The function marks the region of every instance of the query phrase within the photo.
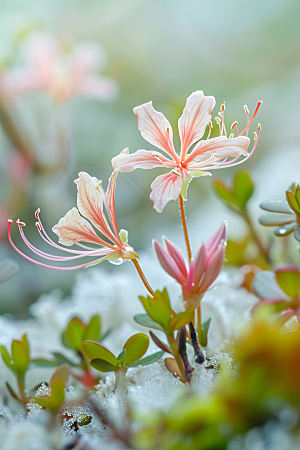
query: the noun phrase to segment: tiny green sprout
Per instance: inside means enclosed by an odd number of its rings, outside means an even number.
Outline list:
[[[173,336],[174,331],[189,323],[194,317],[194,310],[187,310],[178,314],[174,314],[172,310],[167,290],[165,287],[163,291],[156,290],[153,297],[148,296],[146,297],[141,296],[139,297],[147,313],[148,314],[141,314],[134,316],[136,322],[144,326],[164,331],[167,336]]]
[[[16,395],[10,385],[7,383],[8,390],[13,397],[21,402],[26,404],[28,400],[25,394],[25,374],[28,368],[30,361],[30,352],[26,334],[24,334],[21,340],[13,340],[11,346],[11,356],[3,344],[0,348],[2,357],[5,363],[10,370],[16,375],[20,392],[21,398]]]
[[[237,212],[244,211],[246,210],[247,204],[251,197],[254,189],[254,185],[249,173],[245,172],[239,172],[235,175],[232,186],[228,186],[222,179],[215,179],[213,183],[215,191],[221,200],[225,203],[227,207]]]
[[[97,314],[96,316],[92,317],[89,323],[85,325],[78,317],[73,317],[68,324],[66,329],[63,333],[62,338],[63,342],[66,347],[71,348],[76,351],[81,351],[81,345],[84,340],[89,340],[98,341],[100,337],[100,318]]]
[[[121,352],[117,357],[105,347],[96,342],[88,341],[84,341],[82,344],[81,349],[83,353],[90,361],[90,365],[97,370],[101,372],[115,372],[132,367],[151,364],[161,358],[164,352],[158,352],[155,354],[145,358],[141,359],[149,348],[149,337],[142,333],[137,333],[129,338],[126,342]]]
[[[54,412],[56,412],[61,409],[61,407],[65,399],[65,389],[67,385],[70,373],[68,365],[63,364],[57,368],[51,377],[49,387],[43,395],[39,395],[35,397],[35,402],[44,408],[46,408]]]
[[[279,237],[283,237],[287,236],[293,232],[296,240],[300,242],[300,185],[293,184],[286,190],[286,199],[280,200],[273,200],[265,201],[260,204],[260,207],[267,212],[260,217],[259,222],[265,226],[277,226],[274,231],[274,234]]]

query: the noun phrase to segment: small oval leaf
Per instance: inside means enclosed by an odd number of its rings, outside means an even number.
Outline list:
[[[97,358],[90,361],[90,363],[91,367],[101,372],[108,372],[115,371],[119,369],[119,365],[114,365],[107,361],[102,359]]]
[[[156,362],[163,357],[163,356],[165,352],[163,351],[159,351],[154,353],[153,354],[139,360],[134,363],[131,364],[130,367],[136,367],[149,365]]]
[[[139,324],[148,328],[159,329],[157,330],[163,331],[163,328],[156,322],[152,319],[151,319],[149,315],[145,313],[141,314],[138,314],[134,316],[134,320]]]
[[[84,340],[98,341],[100,336],[100,318],[97,314],[96,316],[92,317],[86,329],[85,334]]]
[[[149,346],[149,337],[141,332],[130,337],[124,345],[124,349],[126,349],[126,354],[122,362],[122,366],[129,366],[133,363],[139,360],[146,352]]]
[[[90,341],[84,341],[81,346],[81,349],[84,354],[89,360],[98,359],[102,359],[106,361],[115,366],[118,366],[119,363],[117,359],[114,354],[104,347],[96,342]]]

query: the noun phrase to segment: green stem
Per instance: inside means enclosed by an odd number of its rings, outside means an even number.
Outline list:
[[[21,398],[24,403],[24,404],[28,403],[28,399],[25,393],[25,376],[23,375],[19,375],[17,378],[18,385]]]
[[[200,303],[197,308],[197,328],[198,340],[201,341],[202,324],[201,315],[201,303]]]
[[[248,212],[246,209],[245,211],[241,212],[242,217],[244,218],[249,228],[252,237],[259,249],[261,254],[262,254],[268,264],[270,264],[269,249],[264,246],[261,241],[255,229],[254,228]]]

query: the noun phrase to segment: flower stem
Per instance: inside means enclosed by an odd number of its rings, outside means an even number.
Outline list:
[[[144,285],[148,291],[151,295],[152,296],[154,296],[154,292],[146,278],[137,260],[138,259],[133,259],[131,260],[135,267]]]
[[[188,233],[186,219],[184,207],[183,199],[181,195],[179,195],[179,199],[180,213],[181,219],[184,235],[187,251],[189,262],[191,261],[192,255],[191,250]]]
[[[254,228],[248,212],[246,209],[242,214],[249,228],[251,235],[253,239],[257,245],[261,253],[267,262],[268,263],[270,263],[269,250],[269,249],[264,246],[261,241],[255,229]]]

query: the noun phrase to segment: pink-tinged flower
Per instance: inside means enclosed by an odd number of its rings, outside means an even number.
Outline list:
[[[124,229],[118,232],[115,210],[115,187],[117,174],[115,171],[110,178],[106,194],[104,191],[99,180],[84,172],[80,172],[79,177],[75,182],[77,186],[77,208],[72,208],[52,229],[59,237],[59,243],[69,247],[76,243],[82,250],[74,250],[63,247],[57,244],[49,237],[44,228],[40,219],[39,214],[40,210],[35,211],[37,220],[36,224],[39,234],[46,243],[55,248],[70,254],[67,256],[59,256],[43,252],[32,245],[25,236],[23,228],[25,223],[17,221],[21,237],[29,249],[39,256],[48,260],[60,262],[71,261],[87,257],[92,257],[94,261],[75,266],[63,267],[59,267],[41,263],[29,257],[19,250],[13,242],[11,236],[11,230],[12,220],[8,220],[8,237],[11,244],[16,251],[22,256],[28,260],[43,267],[60,270],[72,270],[86,267],[99,263],[104,260],[108,260],[116,263],[125,259],[137,259],[138,257],[133,248],[128,245],[127,238],[127,233]],[[96,247],[87,246],[80,243],[96,244]],[[108,220],[104,214],[104,206],[106,208]],[[96,230],[101,233],[103,237],[99,236]]]
[[[136,169],[151,169],[155,167],[167,167],[173,170],[168,173],[157,177],[151,185],[152,191],[150,197],[154,204],[155,209],[160,213],[170,200],[176,200],[180,194],[185,198],[188,184],[193,177],[211,175],[209,170],[230,167],[242,163],[251,156],[257,144],[260,126],[254,146],[249,154],[248,149],[250,141],[247,136],[249,128],[262,102],[258,103],[255,113],[249,122],[249,109],[245,106],[247,118],[247,127],[239,134],[236,121],[231,127],[237,132],[237,137],[233,137],[233,133],[228,139],[224,121],[224,115],[225,105],[221,106],[221,111],[216,119],[219,126],[219,136],[209,140],[212,126],[211,119],[211,113],[215,105],[215,100],[213,96],[205,97],[202,91],[196,91],[188,97],[183,113],[178,122],[179,133],[181,142],[180,156],[176,153],[173,143],[173,132],[170,124],[163,114],[155,110],[151,101],[133,109],[137,117],[139,129],[144,139],[167,154],[168,158],[159,152],[153,151],[140,150],[130,155],[127,148],[112,160],[113,169],[122,172],[130,172]],[[201,140],[208,125],[210,129],[206,140]],[[244,156],[243,160],[237,161],[240,156]],[[194,148],[188,153],[189,149],[195,144]],[[227,162],[228,157],[234,158]],[[246,136],[242,136],[245,132]]]
[[[103,48],[95,42],[85,42],[72,46],[70,39],[64,35],[60,40],[45,33],[35,33],[26,40],[22,48],[22,64],[3,74],[1,84],[3,91],[7,93],[8,98],[30,91],[44,91],[53,97],[56,102],[62,103],[75,96],[85,95],[98,98],[105,101],[114,100],[118,91],[117,83],[111,79],[95,74],[103,67],[106,58]]]
[[[226,225],[224,222],[213,235],[209,239],[206,244],[202,244],[199,248],[191,262],[189,269],[187,267],[183,256],[179,248],[170,241],[164,238],[165,248],[156,241],[154,241],[154,245],[157,256],[164,270],[171,276],[181,285],[184,305],[185,309],[195,309],[199,304],[203,295],[215,280],[219,273],[223,265],[224,253],[226,242]]]

